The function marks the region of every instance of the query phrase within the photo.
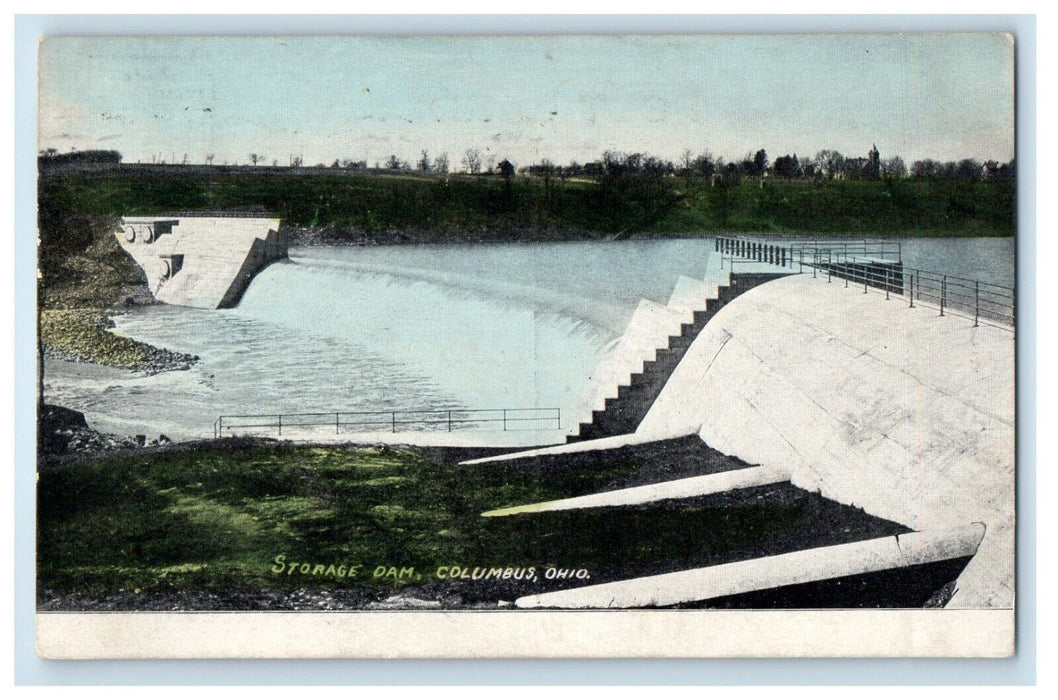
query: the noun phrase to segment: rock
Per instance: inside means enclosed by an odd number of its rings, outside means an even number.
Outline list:
[[[172,440],[164,434],[160,434],[158,439],[158,443],[164,445],[171,444]]]
[[[146,435],[137,434],[135,437],[136,442],[138,446],[145,446],[146,442]]]

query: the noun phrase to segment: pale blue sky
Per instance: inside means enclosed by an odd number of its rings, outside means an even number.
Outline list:
[[[823,147],[861,156],[876,142],[883,157],[1009,160],[1014,154],[1013,43],[1000,34],[447,38],[49,38],[41,44],[39,147],[117,149],[130,161],[151,161],[153,155],[202,162],[206,153],[215,153],[215,163],[245,163],[251,151],[286,164],[289,154],[303,154],[306,164],[346,158],[383,161],[391,154],[414,163],[423,147],[433,156],[447,151],[454,166],[468,147],[523,165],[548,157],[558,162],[595,160],[606,149],[647,152],[676,161],[685,147],[734,159],[763,147],[772,159],[785,153],[814,154]]]

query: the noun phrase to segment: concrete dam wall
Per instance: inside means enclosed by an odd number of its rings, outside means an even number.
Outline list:
[[[792,484],[918,530],[939,530],[983,522],[987,531],[976,555],[958,580],[956,592],[948,607],[1007,607],[1014,603],[1015,338],[1011,328],[973,325],[973,320],[939,315],[936,308],[908,305],[898,297],[893,299],[798,274],[751,289],[719,310],[702,329],[636,431],[637,436],[664,435],[689,425],[700,425],[700,436],[712,447],[755,464],[788,470]]]
[[[150,290],[157,300],[168,304],[212,309],[236,306],[255,275],[270,263],[287,257],[288,243],[279,233],[280,219],[260,216],[188,216],[125,217],[116,235],[122,247],[145,272]]]

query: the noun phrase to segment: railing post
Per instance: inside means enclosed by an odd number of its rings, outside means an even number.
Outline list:
[[[278,435],[281,436],[282,434],[282,414],[278,414]]]
[[[503,408],[503,431],[507,432],[507,410]]]
[[[863,269],[864,283],[864,289],[863,293],[866,294],[868,293],[868,267],[865,262]]]
[[[974,327],[978,327],[979,323],[979,281],[975,280],[975,312]]]
[[[392,432],[395,433],[396,431],[396,412],[394,411],[395,412],[391,412],[391,424]]]
[[[890,300],[890,269],[887,265],[886,270],[885,289],[886,291],[886,300]]]
[[[559,407],[560,408],[556,408],[556,429],[561,429],[561,408]]]
[[[803,273],[803,261],[804,257],[803,253],[804,253],[803,247],[799,249],[799,273]]]
[[[940,316],[944,316],[944,308],[946,300],[946,275],[942,275],[942,285],[940,305]]]
[[[450,409],[448,412],[448,431],[452,433],[452,412]]]
[[[340,413],[336,412],[335,427],[336,425],[336,434],[339,434],[340,430],[339,428],[340,422]]]
[[[848,288],[849,282],[848,266],[847,257],[843,263],[843,274],[845,282],[845,288]]]
[[[914,273],[911,273],[908,285],[909,308],[914,308],[914,288],[915,278]]]

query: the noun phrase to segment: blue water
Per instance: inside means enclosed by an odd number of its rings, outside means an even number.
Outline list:
[[[565,417],[585,413],[578,402],[587,379],[609,343],[620,335],[641,297],[665,304],[679,275],[703,278],[713,240],[690,240],[452,246],[393,246],[366,248],[303,248],[291,250],[290,261],[269,266],[252,282],[238,308],[206,310],[167,306],[146,307],[115,317],[116,332],[163,347],[201,356],[193,369],[144,377],[116,371],[52,364],[46,388],[52,400],[84,411],[99,427],[116,432],[164,433],[178,439],[209,435],[218,414],[466,408],[559,407]],[[904,263],[1004,284],[1014,281],[1013,239],[920,239],[904,242]]]

